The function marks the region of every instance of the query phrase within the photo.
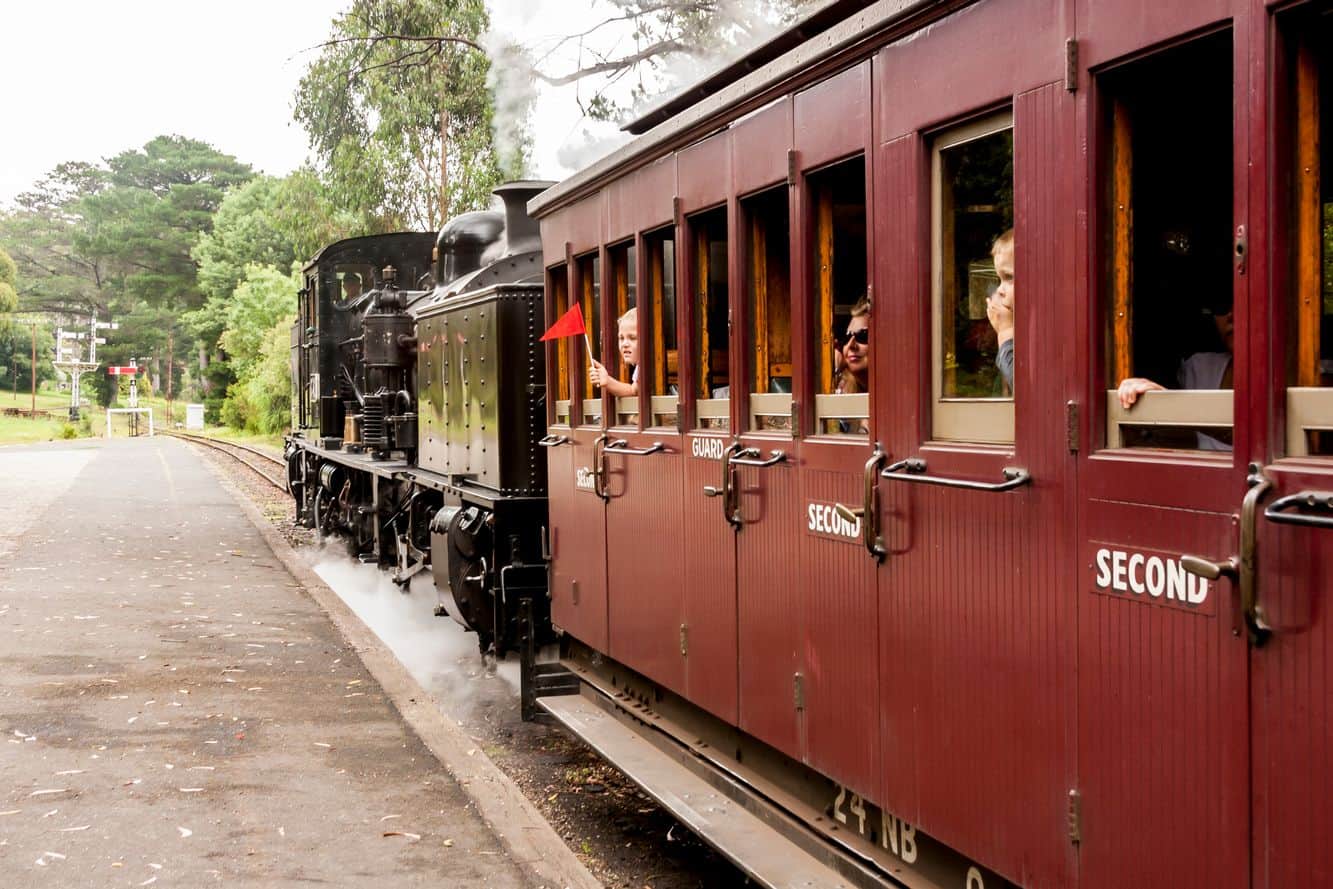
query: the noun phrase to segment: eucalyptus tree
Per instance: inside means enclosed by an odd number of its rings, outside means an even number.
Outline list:
[[[434,230],[455,213],[488,205],[491,189],[503,178],[492,135],[493,103],[486,81],[490,62],[480,42],[490,23],[484,0],[353,0],[349,10],[334,20],[331,33],[304,75],[296,95],[295,116],[306,130],[336,206],[371,217],[374,231],[403,229]]]

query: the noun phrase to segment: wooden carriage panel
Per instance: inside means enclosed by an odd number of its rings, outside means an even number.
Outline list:
[[[605,190],[608,196],[606,242],[614,243],[673,221],[673,197],[676,192],[676,163],[674,155],[669,155],[608,184]]]
[[[799,158],[802,169],[810,169],[864,151],[869,141],[871,108],[870,95],[870,74],[871,64],[868,60],[797,93],[793,99],[794,141],[800,153]]]
[[[1033,485],[1000,494],[880,481],[881,525],[889,552],[879,576],[879,700],[882,770],[876,802],[1023,886],[1075,886],[1078,859],[1063,821],[1077,780],[1074,760],[1076,604],[1069,587],[1074,545],[1075,465],[1064,430],[1065,402],[1079,395],[1071,350],[1076,310],[1069,298],[1077,273],[1070,251],[1062,247],[1076,223],[1074,200],[1079,168],[1074,136],[1074,101],[1057,82],[1014,96],[1016,263],[1022,306],[1017,321],[1016,437],[1011,451],[967,445],[928,446],[930,280],[929,151],[921,136],[905,136],[877,151],[875,229],[881,247],[876,270],[876,341],[894,345],[874,356],[881,437],[892,461],[921,454],[932,474],[982,482],[999,482],[1001,465],[1021,466],[1031,472]],[[985,801],[974,809],[959,800]]]
[[[1065,0],[984,0],[964,7],[931,26],[929,40],[916,33],[881,50],[876,59],[878,133],[882,142],[1003,103],[1014,95],[1064,77],[1067,38],[1072,31]]]
[[[798,475],[793,464],[781,463],[767,468],[738,468],[737,479],[742,526],[736,534],[737,616],[739,667],[739,726],[794,758],[801,759],[804,749],[797,698],[797,674],[801,668],[801,590],[795,571],[795,551],[791,541],[792,524],[789,518],[799,513]],[[770,448],[782,446],[769,441]]]
[[[679,553],[674,547],[661,545],[663,528],[680,528],[684,526],[682,492],[684,459],[676,446],[670,451],[646,455],[616,456],[614,450],[607,453],[607,549],[609,654],[618,661],[678,693],[685,693],[685,662],[680,650],[680,627],[685,618]],[[638,450],[651,446],[650,436],[627,436],[630,446]]]
[[[550,587],[553,624],[589,645],[605,650],[608,642],[607,624],[606,527],[606,511],[601,499],[587,488],[592,466],[592,440],[598,433],[594,430],[575,430],[569,433],[574,442],[547,449],[551,562]]]
[[[1080,849],[1082,887],[1194,885],[1240,889],[1248,885],[1248,780],[1246,640],[1232,633],[1234,590],[1228,581],[1208,583],[1184,576],[1178,560],[1181,552],[1215,556],[1234,551],[1237,532],[1231,515],[1088,499],[1080,516],[1083,536],[1076,591],[1079,607],[1079,783],[1085,828]],[[1122,832],[1108,825],[1133,825],[1136,853],[1126,856]]]
[[[606,194],[600,191],[586,197],[574,204],[554,212],[539,221],[543,248],[543,264],[549,266],[563,261],[567,258],[566,243],[570,254],[581,254],[596,248],[603,243],[606,223]]]
[[[1254,790],[1252,814],[1254,829],[1253,888],[1258,889],[1325,885],[1333,873],[1333,817],[1327,797],[1333,783],[1333,665],[1333,535],[1329,530],[1275,524],[1259,519],[1259,600],[1274,631],[1268,642],[1251,654],[1252,783]],[[1271,472],[1278,484],[1271,498],[1304,490],[1333,490],[1333,477],[1307,470]]]
[[[734,124],[730,130],[730,135],[735,193],[744,195],[784,181],[788,174],[787,151],[793,144],[792,99],[785,97]]]
[[[1190,2],[1157,2],[1153,0],[1130,0],[1109,4],[1095,0],[1077,0],[1075,16],[1078,32],[1080,64],[1081,68],[1093,68],[1151,46],[1176,39],[1180,36],[1224,22],[1250,5],[1250,0],[1194,0]]]
[[[835,503],[859,504],[864,480],[860,472],[848,472],[848,465],[865,463],[865,448],[847,445],[848,455],[814,455],[803,464],[799,520],[799,571],[801,647],[808,764],[870,800],[876,798],[881,782],[880,706],[882,682],[896,683],[897,677],[886,677],[878,667],[879,603],[875,562],[870,559],[853,527],[838,521],[830,509]]]
[[[723,515],[722,498],[705,497],[703,487],[720,485],[721,463],[717,456],[729,440],[717,435],[687,435],[684,456],[683,524],[679,528],[684,551],[675,553],[684,591],[684,638],[687,697],[698,706],[735,725],[738,720],[738,667],[735,533]]]
[[[731,167],[730,132],[723,131],[677,152],[677,194],[681,201],[681,211],[686,214],[723,203],[731,193],[730,171]]]

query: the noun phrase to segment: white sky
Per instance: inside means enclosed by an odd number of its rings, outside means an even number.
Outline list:
[[[350,0],[233,0],[225,4],[207,4],[194,0],[41,0],[4,5],[5,36],[0,45],[0,110],[7,125],[0,132],[0,207],[6,204],[61,161],[96,161],[143,145],[157,135],[173,134],[201,140],[264,172],[283,176],[307,158],[306,135],[291,117],[293,91],[314,53],[307,51],[328,37],[330,20],[350,4]],[[531,176],[559,179],[624,139],[613,125],[581,121],[572,86],[557,90],[541,89],[531,124],[536,139]],[[553,37],[586,28],[608,16],[600,0],[488,0],[494,31],[517,36],[525,46],[549,46]],[[594,91],[586,84],[579,88],[587,98]]]

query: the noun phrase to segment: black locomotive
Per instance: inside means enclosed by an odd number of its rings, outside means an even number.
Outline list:
[[[357,558],[385,566],[400,586],[429,568],[439,591],[439,609],[478,634],[481,651],[504,654],[520,639],[521,602],[531,601],[531,623],[538,643],[550,634],[545,553],[547,478],[537,441],[545,434],[545,364],[539,340],[544,325],[541,250],[537,225],[526,213],[526,202],[552,183],[523,181],[498,188],[505,212],[468,212],[449,221],[439,233],[398,233],[343,240],[321,250],[304,269],[298,316],[292,332],[293,430],[286,443],[287,474],[301,522],[324,533],[342,535]]]

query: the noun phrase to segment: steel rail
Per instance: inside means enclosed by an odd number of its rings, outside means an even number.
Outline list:
[[[285,462],[276,456],[246,445],[203,436],[165,430],[162,434],[203,445],[226,454],[250,469],[281,491],[288,491],[285,475],[281,478],[276,478],[264,469],[242,456],[237,450],[258,456],[269,464],[285,469]]]

